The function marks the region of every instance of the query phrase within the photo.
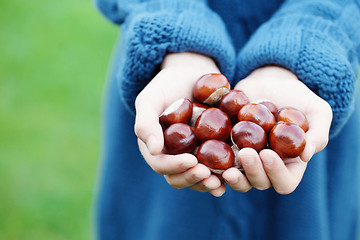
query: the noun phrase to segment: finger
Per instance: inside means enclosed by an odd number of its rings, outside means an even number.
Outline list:
[[[211,190],[214,190],[220,187],[221,186],[221,182],[219,179],[219,178],[212,174],[213,175],[209,175],[211,176],[199,182],[194,185],[189,187],[190,189],[202,192],[207,192]]]
[[[225,193],[226,189],[225,184],[221,184],[221,186],[219,188],[212,190],[209,191],[209,193],[216,197],[220,197]]]
[[[263,167],[262,163],[258,154],[254,149],[250,148],[244,148],[239,151],[238,156],[239,159],[243,167],[246,174],[246,176],[252,186],[257,189],[262,190],[267,189],[271,187],[271,183]]]
[[[314,111],[309,110],[307,114],[309,125],[309,129],[306,133],[306,144],[305,148],[303,152],[300,156],[301,159],[306,162],[310,160],[315,153],[319,152],[325,148],[328,142],[329,136],[330,127],[332,119],[332,111],[330,106],[323,100],[321,110],[323,111]],[[317,110],[320,108],[315,108]]]
[[[156,172],[163,175],[168,174],[177,174],[182,173],[191,168],[195,166],[198,162],[195,156],[191,154],[168,155],[166,154],[151,155],[148,150],[144,142],[138,139],[138,143],[140,151],[142,154],[145,160],[152,169]]]
[[[151,154],[158,154],[162,151],[164,143],[163,137],[163,133],[162,128],[159,122],[159,117],[162,111],[161,96],[153,93],[151,97],[145,90],[141,93],[140,93],[136,99],[135,105],[136,111],[136,116],[134,128],[135,133],[139,139],[141,139],[146,145],[148,149]]]
[[[197,165],[182,173],[169,175],[164,175],[165,179],[167,180],[168,184],[175,188],[180,189],[187,187],[193,186],[195,184],[209,177],[210,177],[211,173],[209,169],[204,165],[200,164],[197,164]]]
[[[325,148],[328,142],[329,132],[329,128],[326,129],[321,122],[317,123],[315,122],[314,124],[313,122],[311,128],[305,133],[305,137],[306,143],[305,148],[301,154],[300,157],[304,162],[308,162],[316,152],[318,152]]]
[[[249,191],[252,187],[252,186],[244,174],[240,172],[237,168],[231,168],[227,170],[222,174],[222,175],[227,184],[233,189],[240,192],[245,192]]]
[[[267,149],[261,151],[259,155],[261,159],[265,170],[275,190],[280,194],[288,194],[294,191],[300,182],[305,171],[307,164],[299,158],[286,159],[283,161],[274,151]]]

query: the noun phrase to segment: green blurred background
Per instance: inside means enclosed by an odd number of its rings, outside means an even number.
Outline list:
[[[100,118],[102,94],[112,50],[119,29],[105,20],[97,11],[90,0],[66,1],[54,1],[38,0],[28,1],[12,0],[0,2],[0,222],[0,240],[10,240],[17,239],[34,240],[50,239],[54,240],[91,239],[93,230],[92,221],[92,210],[94,187],[96,182],[98,159],[100,152]]]
[[[54,1],[38,0],[28,1],[12,0],[0,2],[0,159],[0,239],[49,239],[53,240],[62,239],[90,239],[93,228],[91,224],[92,217],[93,191],[96,180],[97,168],[100,151],[100,114],[103,88],[112,49],[119,29],[108,22],[97,12],[91,0],[66,1]]]

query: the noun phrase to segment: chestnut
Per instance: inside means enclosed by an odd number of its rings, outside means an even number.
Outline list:
[[[282,121],[287,122],[294,123],[301,127],[305,132],[307,131],[309,127],[307,119],[304,113],[297,109],[293,107],[284,107],[278,110],[276,117],[278,122]]]
[[[192,115],[190,119],[190,123],[189,121],[190,126],[195,126],[196,122],[198,118],[202,113],[204,111],[209,108],[208,106],[200,103],[194,102],[193,103],[193,108]]]
[[[233,166],[234,164],[234,154],[230,146],[226,143],[222,141],[211,139],[213,140],[208,140],[201,144],[196,154],[198,161],[206,166],[213,172],[217,174],[221,174],[225,170]]]
[[[267,143],[267,136],[263,128],[256,124],[256,123],[248,121],[241,121],[234,125],[234,126],[231,131],[231,139],[233,143],[234,144],[240,149],[247,147],[253,148],[254,149],[258,152],[259,152],[266,147]]]
[[[267,107],[274,116],[276,117],[276,115],[278,111],[278,109],[275,104],[270,101],[266,100],[261,100],[263,101],[259,101],[258,103],[263,105]]]
[[[275,124],[276,120],[274,116],[267,107],[261,104],[254,103],[250,103],[241,108],[238,114],[238,120],[241,121],[250,121],[255,123],[259,125],[263,128],[266,133],[270,132],[270,131]]]
[[[197,140],[195,135],[191,127],[186,124],[182,123],[176,123],[171,125],[165,130],[164,135],[164,144],[166,149],[169,154],[173,154],[190,153],[194,151],[197,146]]]
[[[203,142],[210,139],[215,139],[223,141],[227,141],[230,136],[230,132],[232,127],[230,119],[224,112],[217,108],[210,108],[202,112],[195,125],[195,129],[194,131],[197,138],[200,142]]]
[[[192,103],[189,99],[185,98],[183,98],[176,101],[166,108],[164,112],[160,115],[159,120],[160,123],[165,129],[172,124],[177,123],[188,123],[192,115],[193,107]]]
[[[283,159],[290,158],[294,158],[300,155],[304,149],[306,144],[305,133],[302,128],[297,125],[293,123],[285,122],[278,122],[271,131],[269,135],[269,144],[270,148],[274,151]]]
[[[228,80],[223,74],[217,73],[210,73],[204,75],[197,80],[193,88],[193,98],[199,102],[213,106],[217,104],[221,99],[224,95],[230,91],[230,84]]]
[[[229,116],[232,121],[236,121],[238,113],[242,107],[249,103],[249,100],[247,96],[243,91],[239,90],[231,90],[225,95],[224,95],[219,104],[219,108],[223,111]]]

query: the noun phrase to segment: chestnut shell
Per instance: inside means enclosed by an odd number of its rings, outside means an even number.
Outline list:
[[[164,135],[164,143],[165,147],[169,154],[175,155],[176,154],[186,153],[190,153],[194,151],[197,146],[197,140],[195,135],[191,127],[186,124],[182,123],[175,123],[170,126],[165,130]]]
[[[229,139],[232,126],[230,119],[224,112],[217,108],[209,108],[202,113],[198,119],[196,123],[194,132],[197,138],[200,142],[203,142],[210,139],[215,139],[225,141]]]
[[[217,73],[210,73],[204,75],[197,80],[194,85],[193,90],[193,95],[194,99],[202,103],[204,103],[210,105],[214,105],[220,101],[223,95],[224,95],[230,91],[230,84],[228,80],[223,74]]]
[[[270,148],[274,151],[283,159],[290,158],[294,158],[300,155],[303,151],[305,147],[306,143],[305,137],[305,133],[302,128],[297,125],[293,123],[283,122],[279,122],[274,126],[269,135],[269,144]]]
[[[188,99],[187,98],[183,98],[176,101],[166,108],[164,112],[160,115],[159,120],[160,124],[165,128],[169,127],[171,124],[178,123],[188,123],[192,115],[193,110],[193,106],[192,102]]]
[[[222,141],[216,140],[209,140],[201,144],[196,154],[196,156],[199,162],[203,164],[209,168],[213,170],[225,170],[233,166],[234,164],[234,155],[233,151],[230,146],[226,143]]]
[[[232,121],[237,120],[237,117],[238,113],[242,107],[249,103],[249,100],[247,96],[243,91],[239,90],[230,90],[230,92],[225,95],[224,95],[219,104],[219,108],[224,112],[230,117]]]
[[[275,117],[276,119],[276,115],[278,111],[278,109],[275,104],[268,100],[263,100],[257,103],[264,105],[265,106],[266,106]]]
[[[305,132],[309,129],[309,125],[306,117],[304,113],[297,109],[293,107],[284,107],[280,109],[279,109],[276,115],[276,118],[278,122],[282,121],[287,122],[294,123],[301,127]]]
[[[233,143],[240,149],[247,147],[253,148],[254,149],[258,152],[259,152],[266,147],[267,143],[267,136],[265,132],[262,127],[261,127],[255,123],[248,121],[241,121],[234,125],[234,126],[231,131],[231,138]]]
[[[261,104],[254,103],[250,103],[246,105],[239,111],[238,118],[239,121],[250,121],[255,123],[259,125],[263,128],[266,133],[270,132],[270,131],[275,124],[276,120],[274,116],[267,107]]]
[[[204,111],[210,107],[208,106],[197,102],[193,102],[193,108],[192,115],[189,122],[189,125],[194,127],[196,123],[197,120],[202,113]]]

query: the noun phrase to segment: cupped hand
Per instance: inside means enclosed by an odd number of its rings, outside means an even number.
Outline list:
[[[149,83],[136,98],[135,106],[136,108],[136,116],[134,129],[138,139],[139,148],[144,158],[150,167],[156,172],[163,175],[168,183],[175,188],[184,188],[188,187],[194,190],[205,192],[209,192],[215,196],[221,196],[225,191],[225,186],[216,176],[211,174],[210,170],[205,166],[199,163],[194,155],[188,154],[168,155],[163,151],[164,147],[163,131],[159,122],[159,117],[164,110],[175,101],[181,98],[187,98],[192,100],[192,89],[195,82],[198,78],[207,73],[218,73],[219,69],[211,58],[199,54],[186,52],[187,53],[176,53],[168,54],[165,58],[162,65],[162,69]]]
[[[268,100],[272,102],[279,108],[289,106],[297,108],[305,114],[309,123],[309,129],[306,133],[306,146],[303,152],[299,157],[283,160],[273,151],[269,149],[265,149],[257,153],[255,150],[248,148],[241,149],[238,154],[239,159],[243,166],[245,174],[241,173],[238,169],[234,168],[229,169],[223,173],[223,178],[231,188],[244,193],[253,187],[262,190],[272,187],[280,194],[288,194],[294,191],[299,184],[306,169],[308,162],[314,154],[324,149],[328,142],[329,131],[332,119],[332,111],[330,105],[325,101],[319,97],[300,81],[295,74],[284,68],[276,66],[266,66],[253,71],[250,75],[238,83],[234,88],[244,91],[251,101]]]

